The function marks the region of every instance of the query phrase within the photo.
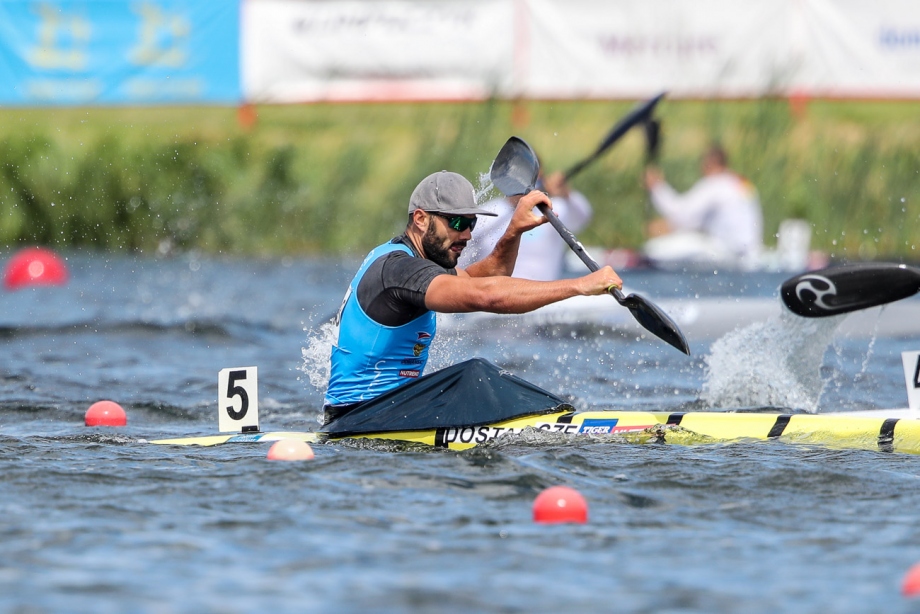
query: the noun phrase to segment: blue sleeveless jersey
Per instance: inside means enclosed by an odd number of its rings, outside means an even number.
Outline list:
[[[402,244],[387,243],[372,250],[360,267],[349,287],[338,316],[339,324],[338,342],[332,347],[330,379],[324,402],[328,405],[351,404],[369,400],[409,382],[420,376],[427,362],[429,345],[436,333],[436,313],[429,311],[405,325],[394,327],[378,324],[364,312],[357,299],[357,287],[367,270],[378,258],[399,249],[413,256],[412,249]]]

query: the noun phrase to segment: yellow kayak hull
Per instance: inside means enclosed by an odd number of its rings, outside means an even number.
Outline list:
[[[487,425],[464,427],[447,427],[428,430],[349,435],[350,439],[375,439],[408,442],[455,450],[468,449],[510,434],[525,432],[528,428],[564,435],[600,438],[616,436],[640,442],[651,441],[685,444],[777,439],[782,441],[824,445],[839,448],[854,448],[918,454],[920,450],[920,420],[904,416],[904,410],[888,412],[879,409],[878,415],[819,414],[742,413],[706,412],[671,413],[616,411],[563,412],[523,417]],[[312,443],[342,439],[312,432],[260,432],[250,433],[154,440],[153,444],[210,446],[228,443],[276,441],[285,438],[294,438]]]

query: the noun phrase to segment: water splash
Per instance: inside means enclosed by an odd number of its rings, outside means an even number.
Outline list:
[[[437,314],[438,324],[438,332],[429,349],[428,360],[424,373],[432,373],[472,357],[475,352],[471,356],[471,351],[467,333],[461,328],[444,323],[453,317],[451,314]]]
[[[319,391],[324,393],[328,384],[331,368],[330,359],[332,347],[338,338],[339,327],[331,320],[322,323],[306,325],[303,330],[306,334],[306,344],[301,349],[303,362],[298,368],[306,377],[311,385]],[[447,330],[439,330],[429,350],[429,359],[424,373],[430,373],[447,367],[472,357],[470,353],[469,345],[463,331],[448,326]],[[444,316],[438,315],[439,320]]]
[[[302,349],[302,363],[299,370],[305,374],[311,385],[319,391],[324,393],[329,382],[331,364],[330,359],[332,347],[338,337],[338,326],[331,320],[318,324],[304,327],[307,336],[306,344]]]
[[[710,354],[705,360],[707,365],[701,400],[709,406],[718,408],[764,406],[800,409],[816,413],[823,386],[821,367],[824,354],[844,316],[819,319],[805,319],[784,311],[780,317],[757,323],[727,334],[712,345]]]
[[[475,201],[478,206],[492,199],[495,188],[491,181],[490,172],[485,172],[478,175],[478,185],[475,191]]]
[[[879,330],[882,314],[887,310],[887,304],[881,308],[881,309],[874,323],[869,345],[864,359],[862,362],[860,370],[856,375],[854,379],[858,381],[866,377],[868,371],[869,363],[874,351],[875,345],[879,335]]]

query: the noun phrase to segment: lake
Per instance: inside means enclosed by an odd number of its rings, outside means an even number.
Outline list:
[[[900,596],[901,579],[920,554],[920,456],[765,441],[694,445],[511,439],[462,453],[377,443],[318,444],[309,463],[267,462],[267,444],[188,448],[149,445],[144,440],[216,433],[217,372],[226,367],[258,366],[262,430],[312,430],[318,426],[334,315],[358,259],[237,260],[188,254],[162,259],[82,253],[66,254],[72,280],[66,285],[0,293],[0,541],[0,610],[10,612],[403,612],[407,611],[828,612],[913,612],[918,604]],[[579,409],[695,410],[769,406],[820,412],[906,406],[901,351],[920,350],[918,334],[885,334],[893,310],[875,309],[858,331],[840,321],[806,321],[781,315],[691,337],[692,357],[629,329],[576,320],[538,325],[523,318],[445,318],[432,351],[431,370],[479,355],[571,401]],[[787,275],[623,271],[626,286],[656,301],[777,301],[777,287]],[[530,506],[540,490],[559,483],[579,489],[590,505],[587,525],[534,525]],[[102,399],[117,401],[129,414],[126,428],[87,428],[82,421],[89,404]],[[623,309],[606,297],[597,297],[598,311]]]

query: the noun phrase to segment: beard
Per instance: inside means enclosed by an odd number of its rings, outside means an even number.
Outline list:
[[[448,243],[445,246],[445,239],[439,236],[435,228],[435,224],[431,223],[428,228],[422,239],[422,246],[426,257],[433,262],[444,268],[448,269],[455,268],[459,259],[459,253],[450,251],[450,248],[456,245],[461,245],[465,247],[467,241],[459,241],[455,243]]]

